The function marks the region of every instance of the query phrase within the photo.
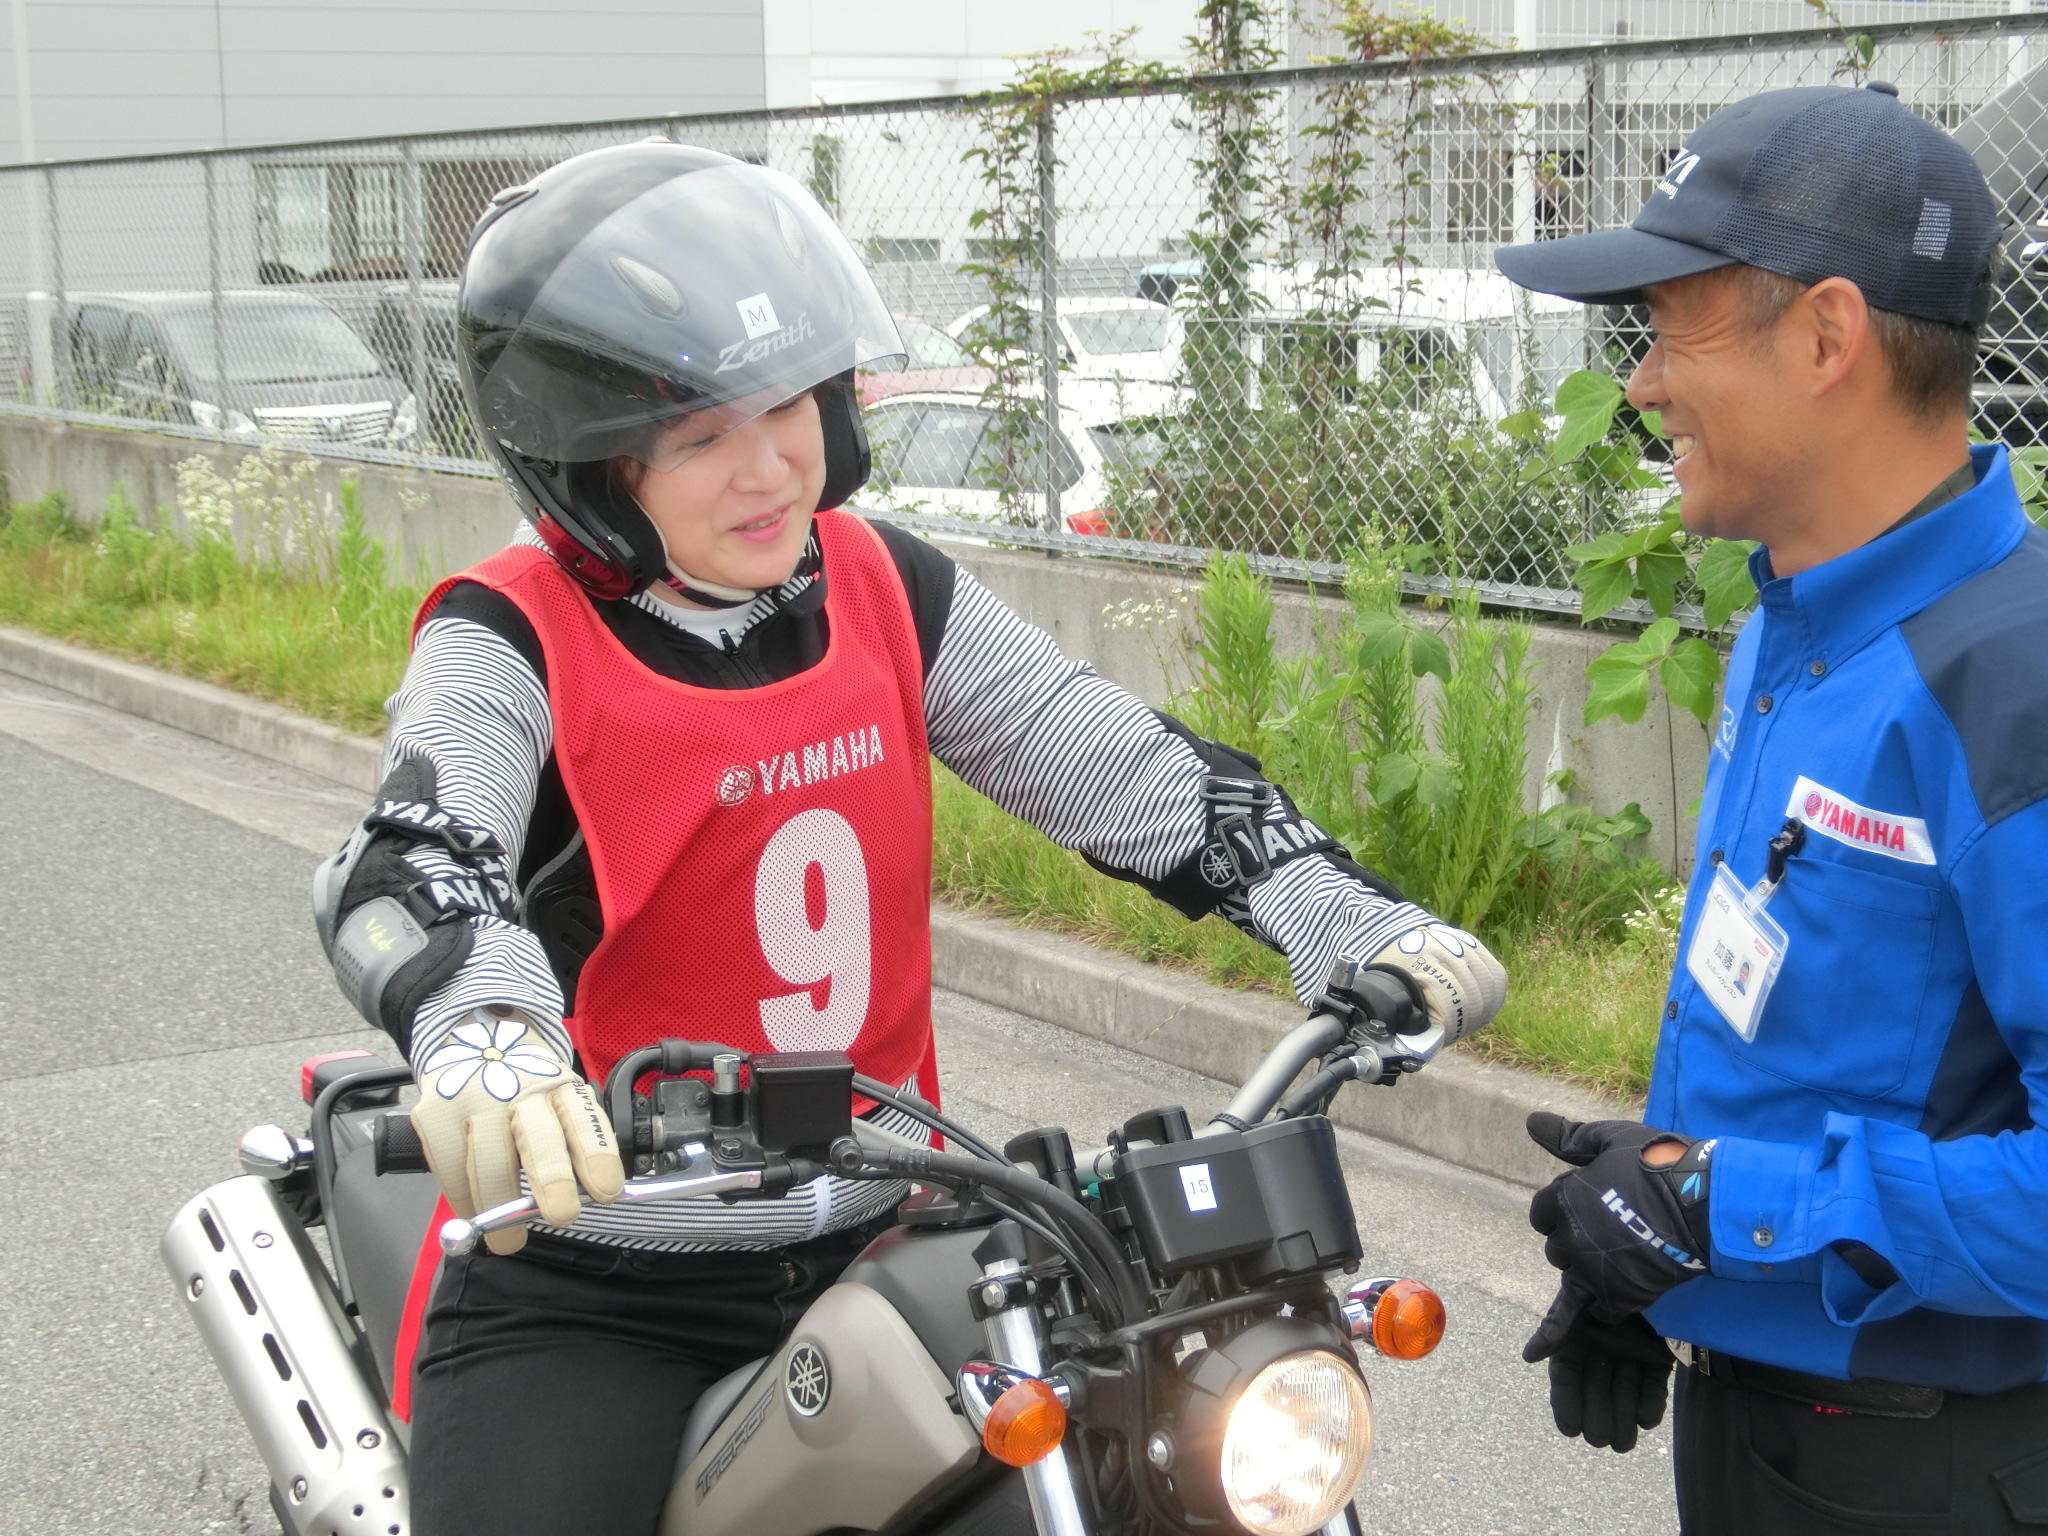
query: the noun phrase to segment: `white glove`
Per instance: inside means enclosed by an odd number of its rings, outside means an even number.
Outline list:
[[[1393,900],[1338,864],[1319,858],[1302,858],[1287,864],[1248,892],[1249,909],[1264,935],[1287,956],[1297,997],[1312,1007],[1339,957],[1401,969],[1416,981],[1431,1019],[1444,1030],[1446,1043],[1474,1032],[1490,1022],[1505,1000],[1507,985],[1503,967],[1473,935],[1448,925],[1412,903]]]
[[[1506,1000],[1507,980],[1503,966],[1475,936],[1423,913],[1423,921],[1399,933],[1373,953],[1362,957],[1365,963],[1394,967],[1407,973],[1420,987],[1424,1005],[1432,1020],[1444,1028],[1447,1044],[1476,1031],[1491,1021]],[[1339,945],[1339,953],[1354,953],[1348,945]]]
[[[557,1227],[574,1223],[582,1207],[579,1188],[603,1203],[617,1197],[625,1178],[612,1127],[595,1093],[524,1016],[477,1009],[417,1065],[421,1094],[411,1116],[428,1161],[455,1213],[466,1218],[519,1197],[522,1170],[544,1221]],[[509,1255],[525,1245],[527,1233],[522,1224],[485,1234],[491,1252]]]

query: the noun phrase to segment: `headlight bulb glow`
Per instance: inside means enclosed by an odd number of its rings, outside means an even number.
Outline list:
[[[1364,1472],[1373,1441],[1370,1395],[1360,1374],[1342,1356],[1312,1349],[1286,1355],[1259,1371],[1230,1407],[1221,1452],[1222,1485],[1232,1516],[1257,1536],[1306,1536],[1328,1523],[1347,1502]]]

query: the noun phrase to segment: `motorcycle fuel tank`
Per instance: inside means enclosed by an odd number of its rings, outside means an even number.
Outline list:
[[[966,1470],[981,1452],[979,1439],[949,1404],[953,1388],[902,1316],[873,1289],[844,1281],[826,1291],[685,1468],[664,1509],[659,1536],[805,1536],[839,1527],[879,1528],[939,1483]]]

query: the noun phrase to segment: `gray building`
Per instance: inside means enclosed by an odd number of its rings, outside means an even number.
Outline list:
[[[86,157],[759,107],[766,104],[761,0],[416,0],[11,0],[0,73],[0,163]]]

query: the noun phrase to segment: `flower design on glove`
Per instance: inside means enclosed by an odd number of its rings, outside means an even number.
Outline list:
[[[1442,923],[1432,923],[1418,926],[1401,935],[1395,944],[1402,954],[1416,955],[1422,952],[1430,938],[1434,937],[1438,944],[1454,956],[1463,957],[1468,947],[1477,948],[1479,943],[1471,934]]]
[[[456,1026],[448,1040],[434,1050],[420,1066],[421,1075],[435,1075],[435,1091],[443,1098],[452,1099],[480,1076],[484,1091],[502,1102],[510,1102],[520,1092],[522,1072],[536,1077],[559,1077],[564,1069],[559,1057],[542,1045],[520,1043],[528,1035],[528,1025],[514,1019],[488,1025],[473,1021]]]

